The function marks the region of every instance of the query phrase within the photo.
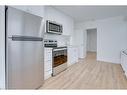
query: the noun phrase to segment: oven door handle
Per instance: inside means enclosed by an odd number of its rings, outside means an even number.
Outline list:
[[[53,51],[58,51],[63,50],[67,50],[67,48],[62,48],[60,49],[53,49]]]

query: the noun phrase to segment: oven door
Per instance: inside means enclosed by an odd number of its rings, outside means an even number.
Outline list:
[[[53,75],[55,75],[61,72],[67,68],[67,49],[56,49],[54,50],[53,51]]]
[[[60,49],[58,50],[54,50],[53,53],[53,63],[54,61],[53,67],[56,67],[62,64],[67,62],[67,50],[65,49],[66,50],[62,49],[64,50]]]

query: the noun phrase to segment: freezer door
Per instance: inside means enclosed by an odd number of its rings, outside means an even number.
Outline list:
[[[8,58],[7,71],[7,89],[34,89],[40,87],[43,83],[44,76],[43,69],[44,71],[43,64],[43,53],[42,38],[33,37],[21,36],[17,36],[13,35],[13,36],[8,38],[8,50],[7,55],[8,53],[7,60]]]
[[[42,23],[43,25],[43,18],[29,13],[23,11],[10,7],[8,7],[7,12],[7,28],[8,26],[7,31],[8,29],[7,35],[9,36],[16,35],[31,36],[41,37],[43,36],[42,27],[43,29]]]

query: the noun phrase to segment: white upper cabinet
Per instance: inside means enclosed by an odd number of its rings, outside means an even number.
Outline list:
[[[44,17],[44,13],[45,15],[44,11],[45,13],[44,9],[45,11],[44,6],[10,6],[18,9],[19,9],[23,11],[30,12],[28,13],[34,14],[39,16]]]

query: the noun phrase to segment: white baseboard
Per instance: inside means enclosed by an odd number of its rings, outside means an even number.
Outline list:
[[[110,58],[101,58],[103,57],[99,58],[101,57],[97,58],[98,61],[101,61],[108,62],[116,64],[120,64],[120,59]]]

